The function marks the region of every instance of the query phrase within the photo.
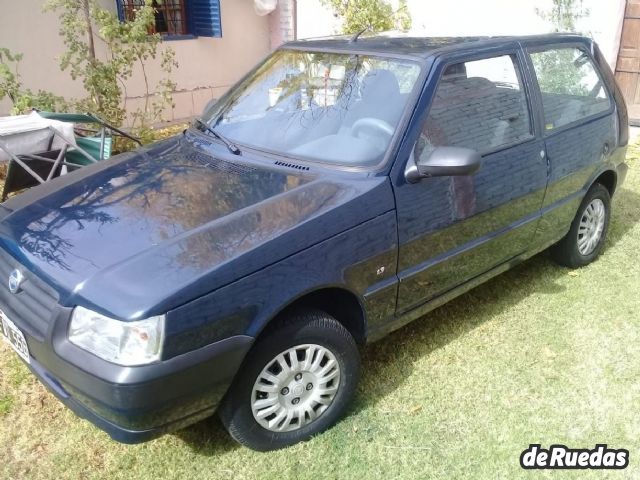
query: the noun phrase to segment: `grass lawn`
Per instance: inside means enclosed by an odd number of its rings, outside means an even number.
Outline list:
[[[355,402],[345,419],[328,432],[304,444],[271,454],[256,453],[233,444],[215,418],[146,444],[128,447],[113,442],[102,432],[70,413],[29,374],[27,369],[6,345],[0,345],[0,479],[126,478],[162,479],[173,478],[292,478],[441,479],[586,478],[640,478],[640,163],[640,149],[630,153],[631,169],[626,183],[617,193],[607,248],[597,263],[577,271],[559,268],[543,253],[364,350],[364,375]],[[625,471],[551,471],[525,472],[519,468],[519,454],[531,443],[562,443],[572,447],[593,448],[596,442],[630,450],[630,466]]]

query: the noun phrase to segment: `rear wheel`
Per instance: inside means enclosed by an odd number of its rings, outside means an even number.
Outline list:
[[[585,266],[595,260],[602,250],[608,229],[611,211],[611,198],[608,190],[602,184],[594,184],[584,198],[572,223],[569,233],[557,244],[552,247],[551,252],[555,261],[562,265],[574,268]]]
[[[303,441],[333,425],[343,414],[355,392],[360,370],[360,361],[357,347],[350,333],[332,317],[321,311],[308,311],[297,313],[274,327],[261,338],[247,357],[242,370],[238,375],[226,396],[219,410],[219,415],[233,438],[240,443],[253,449],[262,451],[273,450]]]

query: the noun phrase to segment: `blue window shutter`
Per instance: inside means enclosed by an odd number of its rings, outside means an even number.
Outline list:
[[[220,0],[190,0],[187,5],[189,10],[188,17],[189,15],[190,32],[196,36],[215,37],[222,37],[220,6]]]
[[[125,20],[123,4],[123,1],[121,0],[116,0],[116,4],[118,17],[121,22],[124,22]]]

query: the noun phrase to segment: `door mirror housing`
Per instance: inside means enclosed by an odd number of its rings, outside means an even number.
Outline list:
[[[471,175],[478,171],[481,165],[481,156],[477,151],[470,149],[459,147],[436,147],[427,158],[421,158],[416,162],[413,152],[410,158],[405,171],[405,177],[410,183],[414,183],[423,178],[442,176],[462,176]]]

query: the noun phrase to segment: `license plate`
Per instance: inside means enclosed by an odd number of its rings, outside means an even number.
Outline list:
[[[0,310],[0,331],[4,340],[12,346],[12,347],[25,362],[30,363],[30,358],[27,344],[24,335],[8,317]]]

